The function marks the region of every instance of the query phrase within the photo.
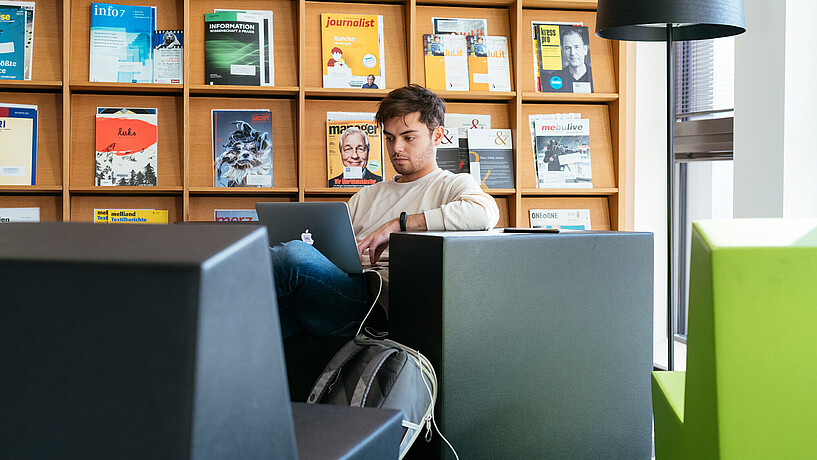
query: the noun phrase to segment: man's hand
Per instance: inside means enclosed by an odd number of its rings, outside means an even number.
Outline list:
[[[358,243],[358,250],[361,261],[363,261],[363,254],[368,248],[370,263],[375,264],[388,246],[391,233],[400,231],[398,218],[387,222],[379,227]]]
[[[375,265],[382,254],[388,247],[390,235],[392,233],[400,232],[399,219],[394,219],[387,222],[379,227],[358,243],[358,251],[362,262],[363,260],[363,254],[368,248],[370,263]],[[420,213],[408,215],[406,223],[407,231],[423,231],[427,230],[427,225],[424,213]]]

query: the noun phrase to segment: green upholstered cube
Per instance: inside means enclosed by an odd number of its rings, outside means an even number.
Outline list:
[[[809,458],[817,457],[817,395],[817,372],[813,363],[817,357],[817,219],[735,219],[696,222],[693,227],[690,279],[687,372],[654,372],[652,385],[655,422],[656,459],[684,458],[728,459]]]

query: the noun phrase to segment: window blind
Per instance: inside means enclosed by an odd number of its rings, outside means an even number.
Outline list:
[[[732,115],[734,104],[734,36],[716,39],[684,42],[676,42],[675,57],[676,81],[675,96],[676,115],[680,121],[706,118],[718,118]]]

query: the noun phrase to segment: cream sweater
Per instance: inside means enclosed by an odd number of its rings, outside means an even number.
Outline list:
[[[386,222],[399,217],[400,213],[404,211],[410,214],[424,212],[428,230],[432,231],[455,230],[486,230],[491,228],[498,222],[499,212],[495,200],[482,189],[469,174],[456,174],[438,169],[412,182],[400,183],[393,180],[382,182],[363,188],[350,199],[349,206],[355,234],[359,241]]]
[[[381,182],[363,188],[352,197],[348,203],[354,230],[357,240],[361,240],[388,221],[399,217],[400,213],[404,211],[410,214],[424,212],[428,229],[432,231],[453,230],[488,230],[498,223],[499,213],[495,200],[483,190],[469,174],[456,174],[438,169],[421,178],[407,183],[398,183],[393,180]],[[378,303],[382,306],[388,316],[388,302],[389,272],[387,268],[379,271],[383,284]],[[368,280],[373,293],[377,292],[379,284],[376,277],[368,275]],[[388,260],[388,248],[379,258],[384,262]]]

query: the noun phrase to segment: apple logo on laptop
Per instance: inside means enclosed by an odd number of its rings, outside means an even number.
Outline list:
[[[312,235],[307,228],[301,235],[301,240],[306,243],[310,245],[311,245],[315,244],[312,238]]]

